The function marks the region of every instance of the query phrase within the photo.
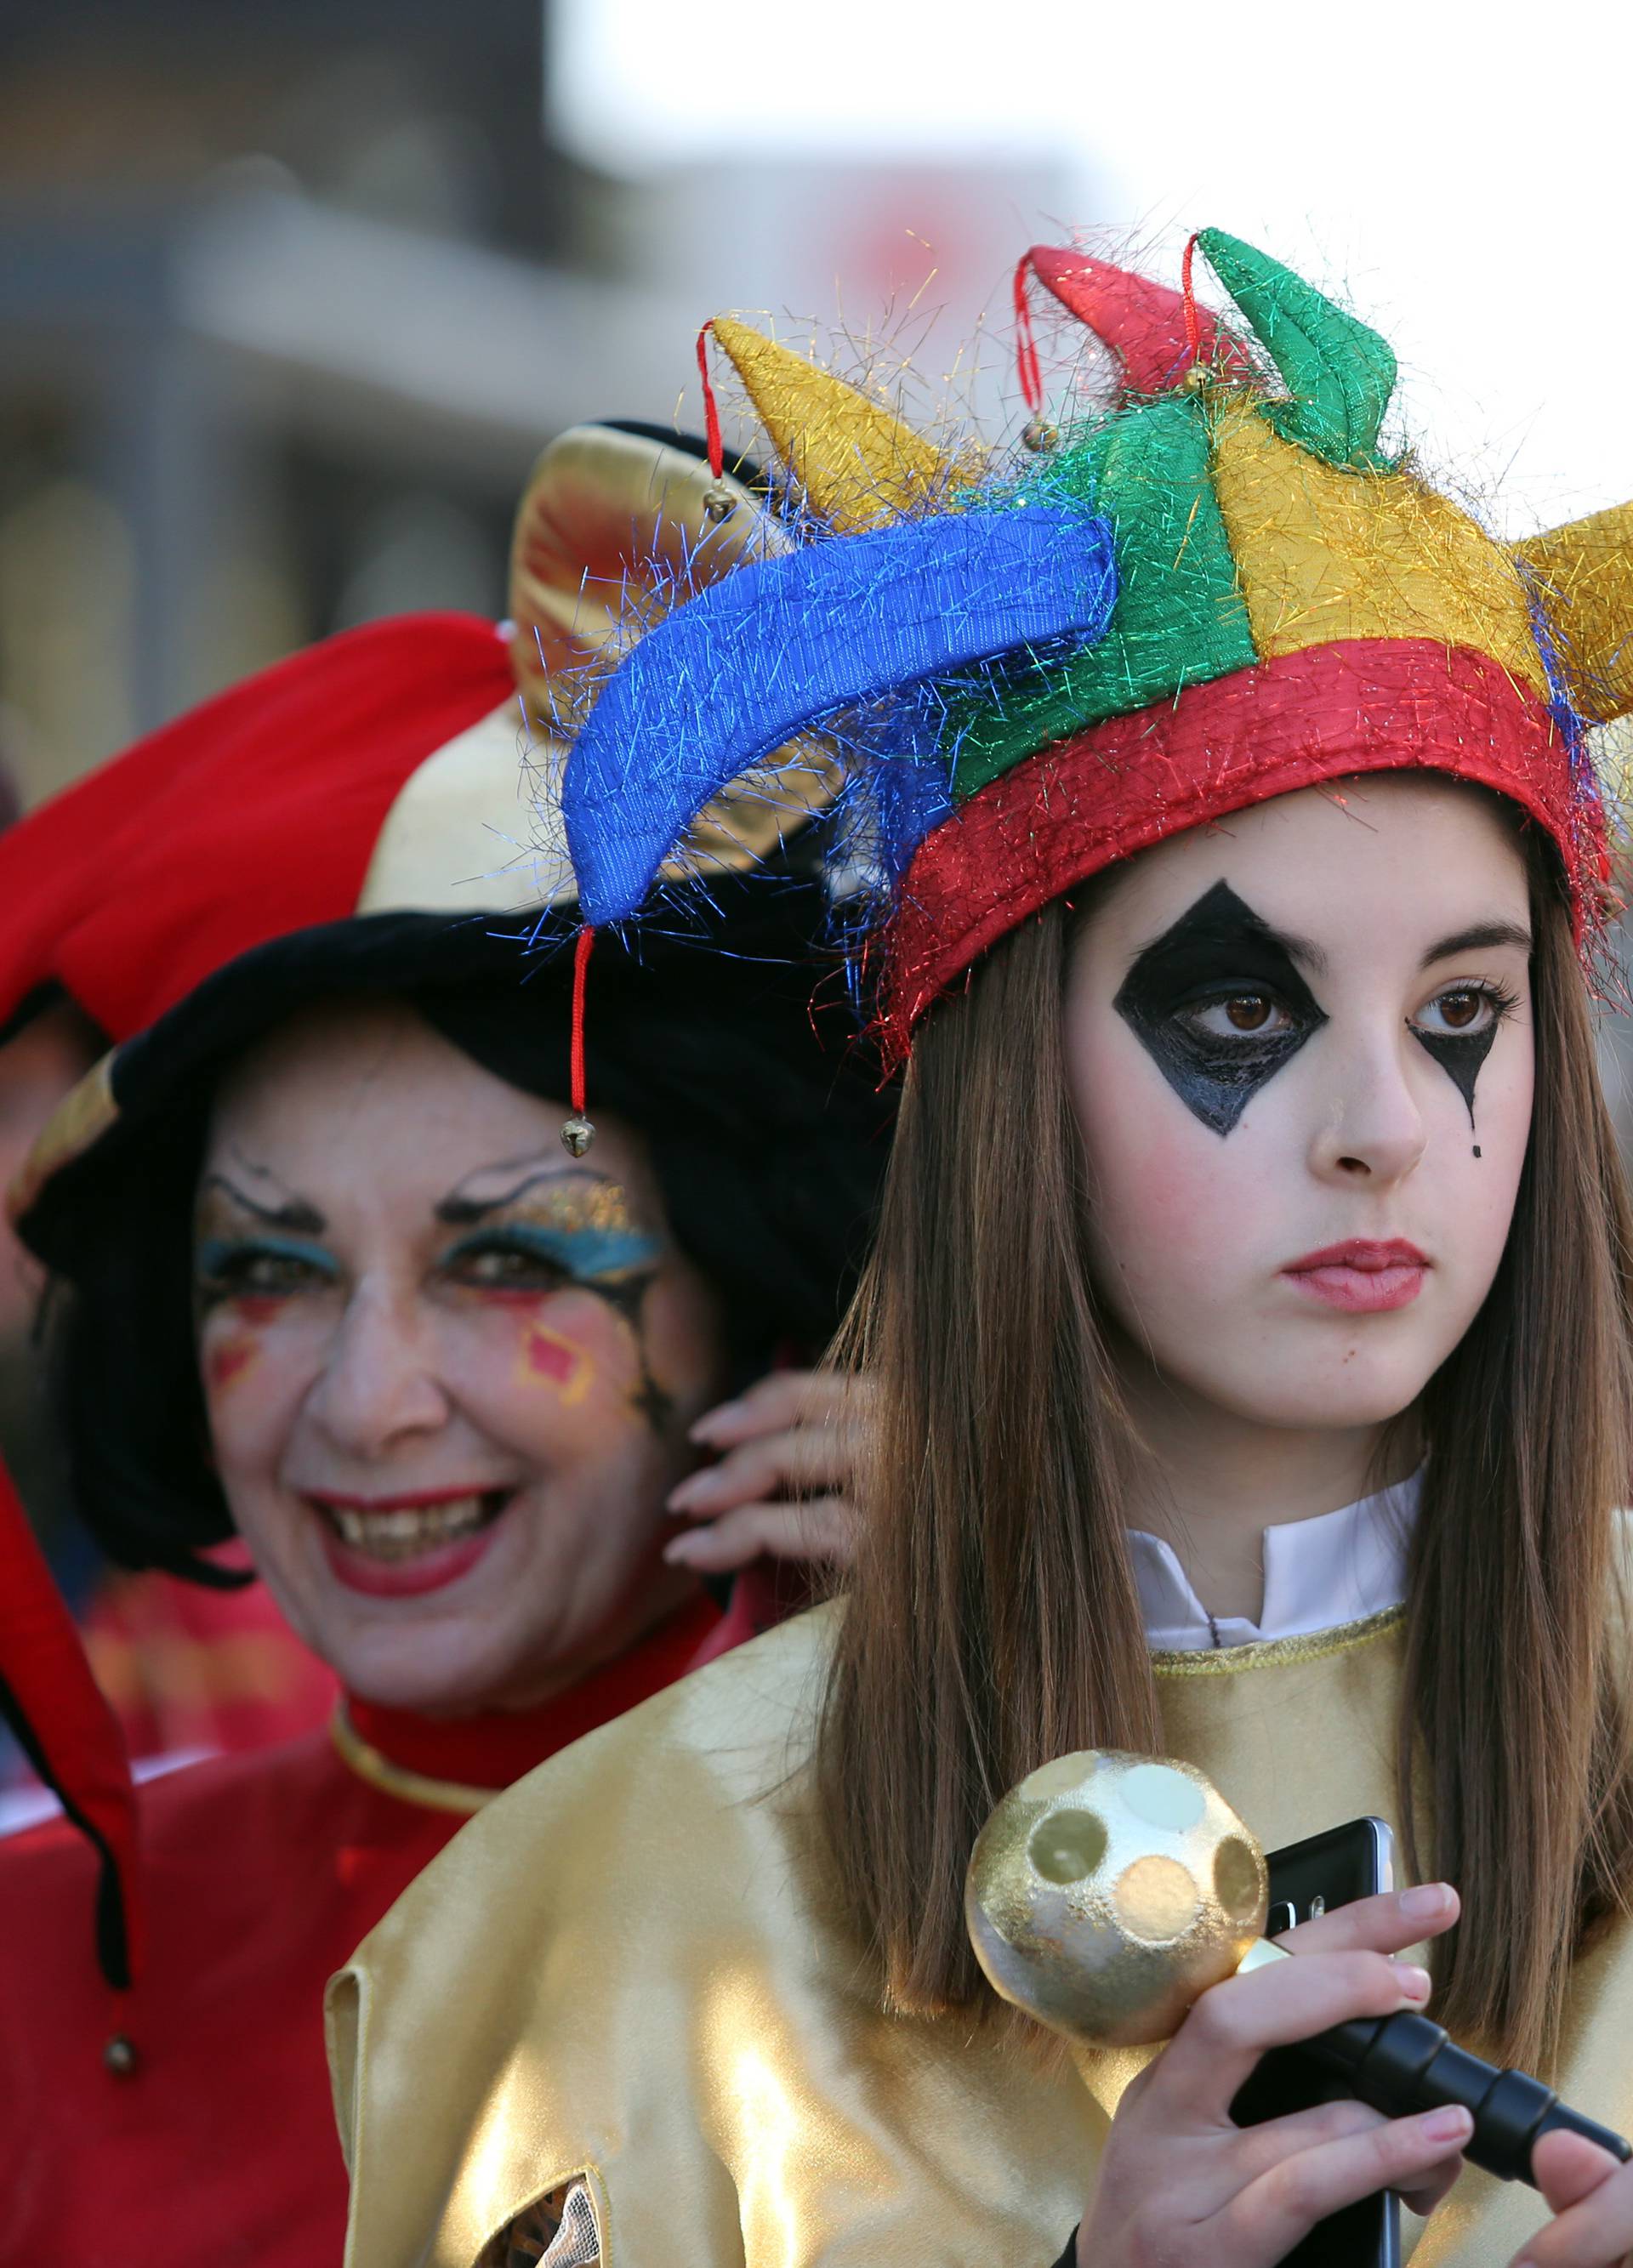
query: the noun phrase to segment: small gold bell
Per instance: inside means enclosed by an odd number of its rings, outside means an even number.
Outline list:
[[[135,2073],[138,2060],[136,2047],[127,2036],[116,2033],[109,2037],[104,2045],[103,2058],[106,2068],[115,2076],[127,2077]]]
[[[719,525],[731,516],[736,506],[736,498],[723,482],[713,482],[705,490],[702,501],[705,512],[711,521]]]
[[[1041,416],[1036,414],[1028,420],[1021,436],[1023,446],[1033,453],[1042,453],[1054,449],[1059,440],[1058,429]]]
[[[1199,359],[1192,364],[1186,372],[1181,382],[1181,391],[1192,394],[1199,394],[1214,382],[1215,374],[1210,367]]]
[[[584,1115],[576,1113],[565,1121],[560,1129],[560,1138],[564,1147],[575,1158],[584,1156],[593,1145],[595,1131],[594,1125]]]

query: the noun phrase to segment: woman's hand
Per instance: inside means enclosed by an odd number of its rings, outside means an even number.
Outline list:
[[[1613,2268],[1633,2253],[1633,2164],[1622,2164],[1582,2137],[1555,2131],[1539,2141],[1533,2154],[1533,2171],[1537,2185],[1556,2218],[1522,2249],[1511,2268]]]
[[[1300,1926],[1280,1940],[1300,1957],[1220,1983],[1198,1999],[1172,2040],[1126,2091],[1111,2127],[1092,2204],[1077,2234],[1078,2268],[1275,2268],[1322,2218],[1378,2190],[1397,2190],[1420,2215],[1438,2203],[1461,2168],[1458,2153],[1473,2129],[1467,2112],[1451,2109],[1390,2122],[1355,2101],[1341,2101],[1242,2129],[1230,2120],[1230,2103],[1265,2050],[1296,2043],[1338,2022],[1421,2007],[1430,1989],[1427,1972],[1386,1957],[1449,1928],[1459,1912],[1455,1891],[1443,1884],[1360,1900]],[[1605,2252],[1546,2255],[1547,2268],[1606,2261]]]
[[[690,1431],[693,1442],[724,1453],[717,1463],[694,1473],[670,1492],[669,1512],[695,1524],[668,1544],[665,1559],[709,1573],[737,1569],[761,1556],[849,1565],[856,1507],[856,1485],[872,1389],[868,1381],[839,1373],[783,1371],[757,1381],[743,1395],[706,1414]]]

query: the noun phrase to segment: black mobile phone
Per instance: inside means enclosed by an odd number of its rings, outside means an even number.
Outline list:
[[[1266,1935],[1275,1936],[1328,1910],[1393,1888],[1393,1837],[1385,1822],[1365,1816],[1267,1854],[1270,1905]],[[1400,2268],[1400,2200],[1381,2191],[1323,2220],[1285,2257],[1281,2268]],[[1238,2124],[1259,2124],[1326,2102],[1344,2092],[1313,2061],[1292,2048],[1266,2054],[1231,2105]]]

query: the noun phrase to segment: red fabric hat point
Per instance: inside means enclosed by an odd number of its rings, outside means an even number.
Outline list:
[[[1187,336],[1186,304],[1183,294],[1074,248],[1038,246],[1029,254],[1035,274],[1055,298],[1120,358],[1128,390],[1144,394],[1159,394],[1179,385],[1194,360],[1228,378],[1248,379],[1254,374],[1245,350],[1207,310],[1198,309],[1199,336],[1193,354]]]
[[[1590,843],[1577,808],[1569,755],[1548,708],[1488,658],[1428,640],[1345,640],[1282,656],[1186,690],[1176,698],[1108,721],[1014,765],[927,837],[908,870],[884,943],[885,980],[879,1035],[891,1064],[905,1060],[916,1020],[983,952],[1026,918],[1101,870],[1166,838],[1282,794],[1349,777],[1395,770],[1438,772],[1487,787],[1523,806],[1562,847],[1576,903],[1592,902],[1593,883],[1563,846]]]

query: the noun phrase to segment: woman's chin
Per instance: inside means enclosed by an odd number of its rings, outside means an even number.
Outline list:
[[[348,1691],[379,1705],[440,1715],[483,1709],[516,1677],[519,1665],[550,1649],[548,1638],[514,1627],[519,1595],[517,1582],[502,1579],[503,1570],[491,1565],[480,1566],[456,1587],[397,1595],[372,1594],[331,1583],[326,1587],[321,1612],[313,1620],[317,1647]]]
[[[455,1628],[417,1632],[412,1643],[406,1642],[403,1631],[353,1632],[329,1654],[330,1664],[347,1692],[374,1705],[432,1716],[469,1714],[494,1705],[517,1672],[510,1653],[495,1648],[491,1631]]]

